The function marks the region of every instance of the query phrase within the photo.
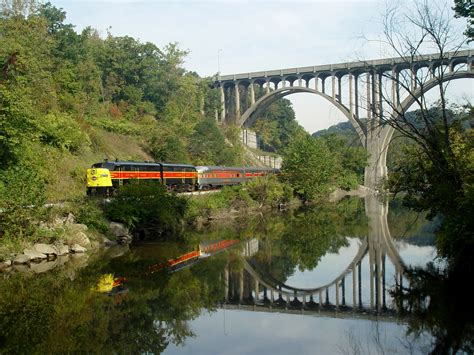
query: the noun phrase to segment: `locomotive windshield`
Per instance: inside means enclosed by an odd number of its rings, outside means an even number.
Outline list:
[[[100,162],[102,163],[97,163],[92,165],[92,168],[103,168],[113,171],[115,167],[115,165],[114,163],[106,162]]]

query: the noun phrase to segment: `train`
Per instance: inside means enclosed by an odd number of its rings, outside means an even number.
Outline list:
[[[112,161],[104,160],[103,162],[95,163],[86,171],[87,191],[87,195],[103,195],[107,196],[112,195],[124,185],[133,181],[153,181],[162,184],[170,191],[183,192],[187,192],[220,188],[224,186],[237,185],[255,178],[272,174],[279,174],[279,169],[252,167],[199,166],[187,164],[180,164],[152,162]]]

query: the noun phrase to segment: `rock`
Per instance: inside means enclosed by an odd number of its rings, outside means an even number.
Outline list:
[[[56,247],[57,251],[57,255],[60,256],[61,256],[65,255],[69,253],[69,247],[66,245],[57,245]]]
[[[129,236],[129,230],[123,224],[115,222],[111,222],[109,226],[111,232],[114,236],[119,237],[125,236]]]
[[[24,254],[20,254],[16,256],[13,262],[15,264],[23,264],[28,263],[31,259],[30,257]]]
[[[5,269],[9,267],[10,267],[12,262],[9,259],[8,261],[0,262],[0,271]]]
[[[37,251],[33,249],[25,249],[23,253],[25,255],[31,259],[29,260],[46,259],[47,257],[48,256],[44,254]]]
[[[31,272],[31,270],[27,265],[21,264],[17,264],[19,265],[14,265],[14,269],[19,272]]]
[[[68,244],[72,245],[73,244],[77,244],[83,247],[90,247],[90,240],[86,234],[83,231],[79,230],[69,230],[68,235],[66,239]]]
[[[33,249],[40,253],[50,255],[58,255],[58,251],[57,250],[54,246],[42,243],[36,243],[33,247]]]
[[[60,266],[66,264],[69,260],[69,255],[65,255],[61,256],[58,256],[57,261],[57,265]]]
[[[74,224],[75,222],[75,216],[71,213],[69,213],[65,221],[65,224]]]
[[[78,244],[73,244],[70,249],[73,253],[83,253],[87,251],[87,249]]]
[[[29,268],[37,274],[46,272],[53,269],[57,266],[57,264],[56,260],[52,261],[37,263],[32,263]]]

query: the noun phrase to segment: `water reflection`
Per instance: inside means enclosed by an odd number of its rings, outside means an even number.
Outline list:
[[[255,344],[247,344],[245,353],[260,352],[271,333],[266,325],[282,322],[301,332],[291,332],[292,337],[282,336],[285,341],[305,341],[299,346],[304,354],[316,335],[305,337],[311,327],[322,327],[332,332],[319,340],[335,343],[318,346],[327,349],[351,349],[360,333],[341,329],[341,323],[357,329],[368,320],[376,320],[388,334],[402,334],[406,328],[396,323],[402,318],[415,334],[422,336],[424,328],[408,317],[421,314],[439,329],[447,329],[452,323],[434,322],[439,317],[445,317],[444,313],[421,307],[420,295],[436,299],[437,288],[453,287],[447,280],[435,283],[433,273],[423,275],[419,283],[408,266],[417,258],[410,244],[406,244],[408,259],[402,259],[388,227],[388,203],[372,197],[364,199],[347,199],[337,204],[323,205],[278,216],[257,216],[240,221],[236,229],[216,229],[189,233],[187,244],[148,244],[136,247],[123,256],[112,258],[102,255],[91,261],[88,267],[71,270],[68,265],[44,275],[12,274],[0,282],[0,353],[44,352],[46,348],[53,352],[83,352],[160,353],[166,350],[211,353],[216,349],[206,342],[225,317],[239,319],[236,333],[243,334],[252,320],[263,324],[261,328],[248,329]],[[395,229],[397,235],[408,234],[400,227],[406,215],[396,214],[390,217],[398,223]],[[417,285],[423,287],[434,285],[428,293],[409,294]],[[223,337],[213,340],[220,350],[231,339]],[[271,347],[280,354],[285,347],[277,341]],[[393,348],[397,342],[391,337],[384,344]],[[442,300],[450,300],[454,294],[445,293]],[[400,294],[388,291],[401,285]],[[102,281],[105,292],[96,292]],[[472,314],[468,313],[463,324],[472,319]],[[314,315],[304,319],[295,315]],[[457,329],[467,333],[466,326]],[[465,342],[466,335],[457,341]],[[223,335],[230,334],[226,327]],[[419,222],[419,229],[426,228]]]

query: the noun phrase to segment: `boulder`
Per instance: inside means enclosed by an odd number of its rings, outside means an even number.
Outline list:
[[[83,253],[87,251],[87,249],[78,244],[73,244],[70,248],[70,250],[74,253]]]
[[[42,243],[36,243],[33,247],[33,249],[40,253],[50,255],[58,255],[58,251],[57,250],[54,246]]]
[[[60,256],[67,255],[69,252],[69,247],[67,245],[63,245],[61,244],[56,246],[57,252],[58,254],[56,255]]]
[[[47,255],[39,252],[33,249],[25,249],[23,253],[25,255],[30,258],[30,260],[46,259],[47,257]]]
[[[72,245],[73,244],[77,244],[81,246],[86,248],[90,247],[90,243],[91,244],[90,240],[83,230],[73,227],[75,228],[69,229],[67,239],[68,244]],[[74,225],[72,226],[76,226],[78,225]]]
[[[16,256],[13,262],[15,264],[24,264],[29,262],[30,261],[30,257],[24,254],[20,254]]]
[[[122,223],[112,222],[111,222],[109,226],[111,233],[116,237],[129,236],[129,231]]]
[[[71,213],[69,213],[64,223],[67,224],[74,224],[75,222],[75,216]]]
[[[28,273],[26,272],[31,272],[31,270],[27,265],[23,264],[18,264],[14,265],[14,270],[18,271],[19,272],[23,272]]]

